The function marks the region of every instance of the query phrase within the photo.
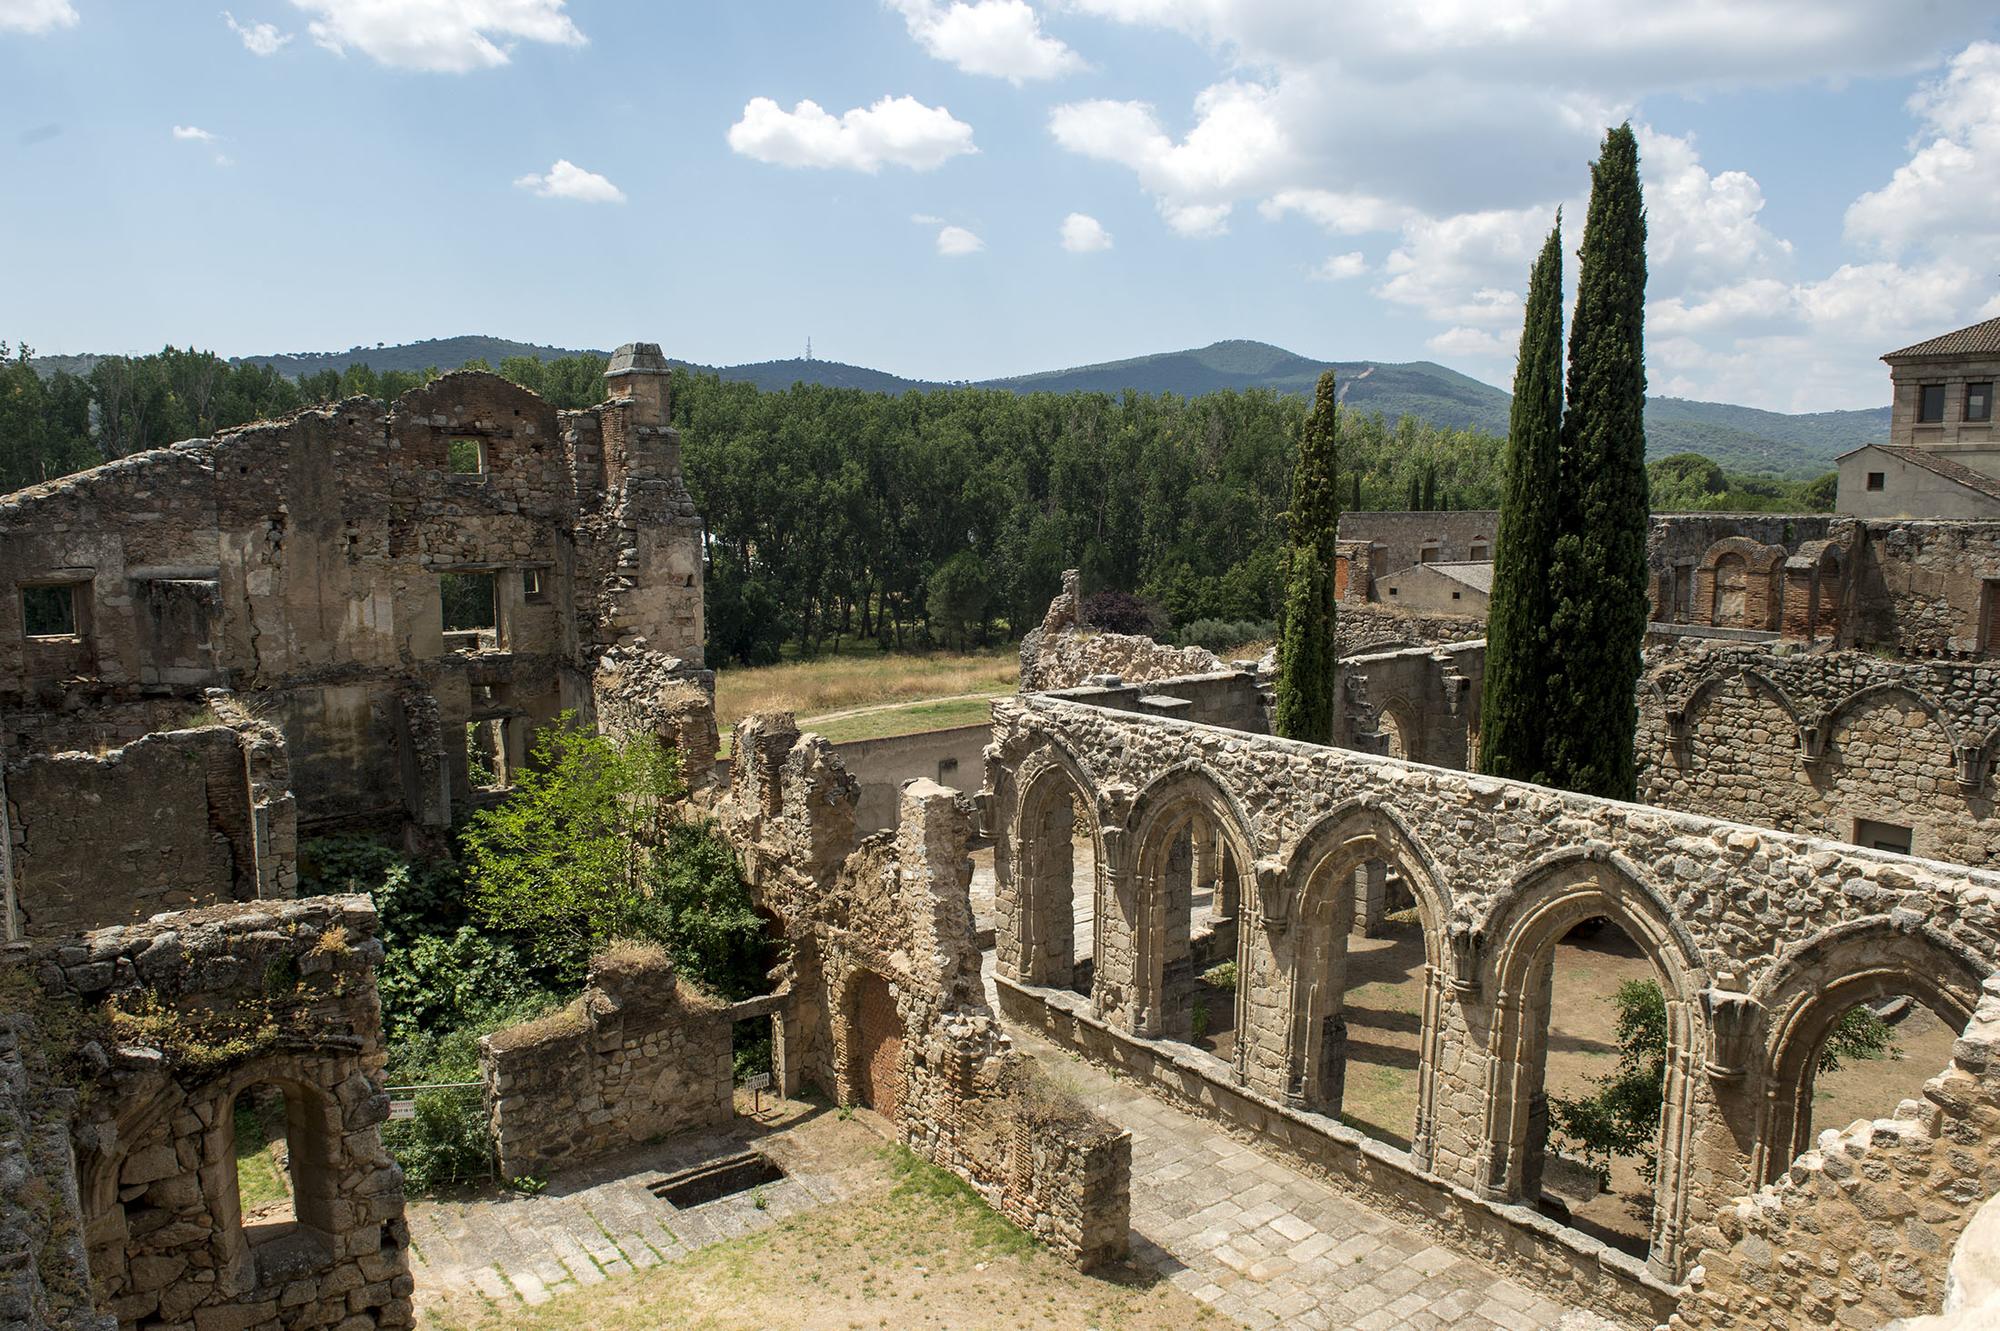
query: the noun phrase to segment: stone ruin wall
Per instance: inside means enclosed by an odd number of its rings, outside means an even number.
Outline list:
[[[480,1046],[481,1075],[502,1178],[549,1174],[664,1135],[727,1123],[733,1116],[732,1007],[679,978],[664,951],[655,945],[617,944],[593,960],[584,993],[560,1011],[482,1038]]]
[[[1237,1058],[1232,1065],[1177,1047],[1173,1076],[1209,1109],[1235,1096],[1251,1130],[1342,1156],[1345,1176],[1376,1202],[1458,1234],[1463,1242],[1576,1301],[1663,1318],[1699,1248],[1727,1246],[1721,1215],[1802,1151],[1799,1122],[1810,1117],[1810,1075],[1800,1071],[1832,1020],[1858,1000],[1910,992],[1957,1023],[1970,1019],[1982,980],[2000,964],[2000,876],[1696,817],[1036,696],[1000,703],[988,770],[998,837],[999,965],[1003,988],[1046,1010],[1065,1009],[1151,1051],[1162,1020],[1160,899],[1166,840],[1192,813],[1218,829],[1241,870]],[[1673,1025],[1658,1210],[1649,1269],[1520,1207],[1535,1160],[1529,1116],[1540,1067],[1541,960],[1574,922],[1608,914],[1655,962]],[[1428,957],[1414,1147],[1341,1146],[1334,1122],[1295,1108],[1297,1088],[1320,1054],[1300,1016],[1339,977],[1353,865],[1386,858],[1416,893]],[[1041,789],[1075,790],[1093,812],[1101,865],[1095,988],[1086,1001],[1038,988],[1026,968],[1067,897],[1038,898],[1030,811]],[[1902,1296],[1911,1313],[1934,1310],[1943,1291],[1927,1278]],[[1937,1227],[1944,1248],[1956,1237],[1948,1220]]]
[[[1648,803],[1844,841],[1856,840],[1860,819],[1911,829],[1913,854],[1977,866],[2000,865],[2000,820],[1994,817],[1995,744],[2000,741],[2000,665],[1894,660],[1858,651],[1781,655],[1755,647],[1712,647],[1693,650],[1653,649],[1640,687],[1639,796]]]
[[[1063,575],[1063,591],[1053,599],[1041,625],[1024,636],[1020,649],[1020,688],[1027,691],[1076,688],[1093,676],[1115,675],[1139,680],[1208,673],[1226,668],[1220,659],[1202,647],[1171,647],[1146,636],[1101,632],[1082,623],[1080,573],[1069,569]]]
[[[905,785],[897,828],[855,842],[856,786],[820,736],[800,735],[788,715],[751,717],[736,727],[734,780],[717,809],[722,826],[739,850],[756,899],[781,919],[790,949],[785,983],[794,997],[778,1027],[778,1058],[788,1093],[798,1079],[814,1082],[849,1104],[883,1092],[862,1042],[866,994],[886,985],[900,1032],[887,1114],[906,1147],[965,1178],[1001,1213],[1042,1239],[1073,1264],[1088,1270],[1125,1256],[1129,1224],[1130,1140],[1047,1083],[1031,1062],[1013,1053],[984,999],[969,896],[971,805],[959,794],[924,779]]]
[[[382,954],[375,911],[365,896],[346,896],[215,907],[32,945],[15,945],[0,964],[13,1040],[0,1062],[0,1092],[16,1106],[30,1101],[27,1128],[0,1139],[41,1168],[0,1175],[0,1214],[27,1220],[8,1237],[45,1237],[40,1251],[0,1272],[0,1325],[100,1329],[401,1328],[412,1324],[401,1176],[379,1141],[388,1110],[374,972]],[[285,1093],[296,1219],[290,1223],[245,1222],[237,1199],[233,1108],[239,1093],[274,1085]],[[78,1289],[86,1253],[91,1287]]]
[[[46,936],[80,932],[103,924],[218,903],[296,894],[296,815],[283,739],[275,729],[254,720],[219,689],[209,699],[215,724],[154,732],[112,751],[29,754],[0,771],[0,791],[4,791],[7,841],[8,936]]]
[[[1978,1010],[1954,1047],[1951,1065],[1925,1086],[1922,1099],[1902,1103],[1892,1116],[1827,1132],[1772,1185],[1721,1209],[1715,1220],[1720,1242],[1706,1250],[1670,1327],[1675,1331],[1731,1331],[1745,1327],[1875,1326],[1941,1308],[1956,1240],[2000,1192],[2000,977],[1988,978]],[[1991,1322],[1967,1318],[1966,1331]]]

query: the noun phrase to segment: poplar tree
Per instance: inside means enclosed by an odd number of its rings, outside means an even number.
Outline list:
[[[1644,427],[1643,301],[1646,280],[1645,221],[1635,137],[1628,123],[1609,132],[1592,170],[1592,192],[1581,246],[1576,307],[1570,332],[1567,407],[1561,438],[1561,524],[1551,569],[1550,647],[1554,665],[1547,692],[1551,719],[1548,752],[1550,783],[1591,794],[1628,800],[1635,797],[1636,690],[1648,617],[1646,543],[1650,517]]]
[[[1314,405],[1301,429],[1298,456],[1293,473],[1283,621],[1279,646],[1279,673],[1276,689],[1274,726],[1279,736],[1323,744],[1332,742],[1337,651],[1335,640],[1337,601],[1333,561],[1339,516],[1337,456],[1337,401],[1335,373],[1328,369],[1318,380]]]
[[[1478,761],[1482,773],[1544,783],[1548,773],[1545,740],[1550,715],[1543,689],[1552,669],[1549,656],[1550,570],[1557,532],[1563,389],[1561,212],[1531,272],[1513,389],[1504,483],[1489,604]]]

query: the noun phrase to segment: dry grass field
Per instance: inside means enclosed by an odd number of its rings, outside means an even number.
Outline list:
[[[983,698],[1014,692],[1019,678],[1018,649],[1012,644],[971,653],[891,654],[869,649],[758,668],[725,667],[718,669],[716,689],[717,723],[725,738],[738,719],[760,711],[790,710],[801,719],[883,705],[953,699],[951,709],[892,716],[831,718],[810,727],[834,740],[871,737],[962,725],[983,715]]]

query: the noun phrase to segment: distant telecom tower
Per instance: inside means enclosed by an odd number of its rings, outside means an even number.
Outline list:
[[[810,362],[813,358],[812,346],[810,336],[808,336],[806,342],[805,359]]]

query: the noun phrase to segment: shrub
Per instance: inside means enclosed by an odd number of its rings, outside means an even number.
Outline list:
[[[493,1145],[480,1089],[470,1088],[430,1090],[415,1094],[413,1118],[384,1124],[382,1134],[385,1147],[402,1168],[411,1191],[424,1193],[449,1185],[491,1178],[494,1166]]]
[[[1219,963],[1202,973],[1201,979],[1210,986],[1225,991],[1234,991],[1238,984],[1238,964],[1232,960]]]
[[[1084,624],[1108,632],[1158,637],[1164,630],[1164,622],[1160,610],[1151,602],[1127,592],[1106,590],[1088,596],[1080,607]]]
[[[1196,619],[1183,626],[1176,635],[1179,645],[1201,647],[1219,654],[1245,643],[1274,640],[1278,631],[1274,622],[1247,620]]]

